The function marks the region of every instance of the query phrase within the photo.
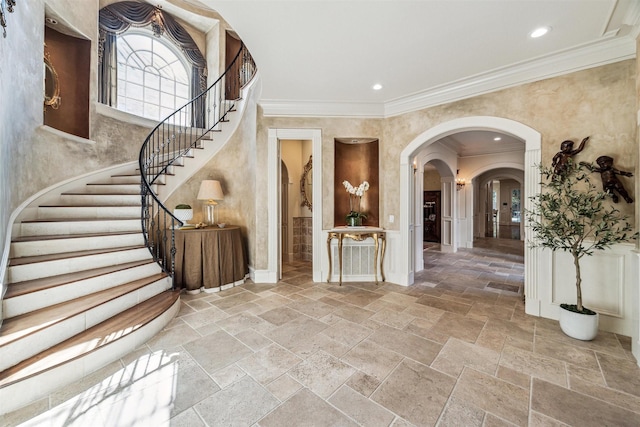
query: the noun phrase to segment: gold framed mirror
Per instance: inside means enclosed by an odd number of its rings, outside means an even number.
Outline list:
[[[310,156],[308,161],[305,166],[302,174],[300,183],[302,200],[301,206],[307,206],[311,212],[312,210],[312,199],[313,189],[312,160],[312,156]]]
[[[48,106],[54,109],[58,109],[61,102],[60,91],[60,87],[58,75],[54,67],[51,62],[48,52],[45,52],[44,59],[44,101],[45,109]]]

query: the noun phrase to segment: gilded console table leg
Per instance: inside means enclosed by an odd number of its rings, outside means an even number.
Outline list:
[[[380,237],[382,241],[381,253],[380,260],[380,269],[383,283],[384,282],[386,281],[384,273],[384,269],[383,264],[386,246],[386,237],[383,233]]]
[[[341,286],[342,282],[343,262],[342,257],[343,239],[343,235],[341,232],[338,236],[338,248],[339,268],[339,285]]]
[[[329,233],[328,235],[327,242],[327,250],[329,265],[327,280],[327,283],[331,282],[330,281],[331,276],[332,272],[332,266],[331,245],[331,240],[335,237],[333,233]]]
[[[377,265],[378,251],[379,249],[378,234],[376,233],[372,235],[374,242],[375,249],[374,250],[374,264],[373,262],[374,270],[374,276],[376,285],[378,284]]]

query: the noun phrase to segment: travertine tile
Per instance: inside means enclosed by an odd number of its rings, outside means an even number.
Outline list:
[[[465,368],[458,381],[454,394],[455,398],[461,401],[465,401],[485,411],[490,412],[508,421],[521,426],[526,426],[528,417],[529,407],[529,391],[497,378],[469,368]]]
[[[248,329],[253,329],[261,331],[260,327],[265,325],[267,322],[256,316],[246,313],[240,313],[219,321],[216,324],[230,334],[234,335]]]
[[[238,361],[236,364],[262,385],[268,384],[289,370],[302,361],[301,359],[291,352],[276,344],[271,345]]]
[[[435,369],[455,377],[458,377],[466,366],[491,375],[495,373],[500,358],[500,354],[491,350],[453,338],[451,338],[444,346],[431,366]]]
[[[343,384],[356,372],[354,368],[342,362],[336,358],[324,352],[319,351],[302,362],[289,371],[289,375],[307,387],[317,395],[324,398],[328,397]]]
[[[415,302],[419,298],[412,296],[395,292],[385,292],[380,300],[406,307],[407,306]]]
[[[253,350],[257,351],[273,343],[272,341],[255,331],[250,329],[247,329],[235,335],[235,337]]]
[[[582,349],[569,344],[570,342],[566,344],[552,341],[543,337],[536,337],[534,345],[534,353],[561,360],[573,365],[576,365],[583,368],[595,370],[599,369],[595,354],[592,350]]]
[[[167,349],[171,349],[177,346],[185,344],[200,338],[202,336],[186,324],[162,331],[146,343],[150,349],[154,350]]]
[[[333,426],[354,427],[358,425],[339,411],[322,399],[307,389],[302,389],[272,412],[258,422],[261,427],[303,426],[308,427],[318,427]]]
[[[597,357],[604,375],[607,386],[636,396],[640,396],[640,367],[634,361],[624,358],[615,357],[607,354],[597,353]]]
[[[406,313],[387,309],[386,308],[373,315],[370,319],[394,328],[402,329],[416,318]]]
[[[319,301],[304,297],[289,304],[288,307],[289,307],[310,317],[312,317],[317,319],[325,316],[333,311],[334,307]]]
[[[245,377],[227,388],[207,398],[195,405],[195,409],[208,425],[250,426],[274,409],[280,402],[271,394],[249,377]]]
[[[393,420],[396,416],[379,405],[361,395],[347,386],[342,386],[328,401],[340,410],[355,420],[359,425],[376,427],[374,426],[387,427]]]
[[[532,410],[530,413],[530,425],[538,427],[567,427],[568,425],[552,418]]]
[[[332,339],[326,335],[319,333],[305,338],[301,338],[294,343],[290,349],[294,353],[301,358],[305,359],[321,350],[338,358],[348,352],[351,347],[342,343]]]
[[[342,304],[338,305],[332,313],[346,320],[356,323],[361,323],[365,321],[371,317],[375,312],[366,309],[349,304]]]
[[[210,374],[212,379],[218,384],[220,388],[226,388],[230,385],[238,381],[248,374],[235,364],[233,364],[225,367],[214,372]]]
[[[272,340],[289,349],[295,348],[299,343],[301,341],[319,333],[329,326],[305,315],[302,315],[266,333],[265,335]]]
[[[207,372],[212,373],[239,360],[248,355],[253,353],[252,350],[230,335],[223,331],[218,332],[188,343],[183,346],[191,355]]]
[[[372,333],[370,329],[355,323],[344,320],[341,321],[323,330],[322,334],[326,335],[334,340],[342,343],[350,348],[362,341]]]
[[[570,425],[578,425],[587,427],[616,426],[635,426],[640,425],[640,414],[615,406],[605,402],[550,383],[534,377],[532,389],[531,409]]]
[[[596,370],[585,369],[575,365],[567,365],[567,370],[569,377],[570,384],[573,379],[577,379],[593,383],[604,386],[606,385],[602,372],[599,368]]]
[[[485,416],[485,411],[467,402],[460,401],[455,398],[451,398],[449,401],[438,422],[438,426],[446,427],[444,426],[455,427],[462,426],[467,427],[482,426]]]
[[[463,315],[467,314],[471,308],[471,305],[452,301],[441,298],[439,298],[428,296],[423,296],[416,301],[416,303],[439,309],[444,311],[451,312]]]
[[[384,379],[396,366],[403,358],[401,355],[378,345],[369,340],[366,340],[355,347],[340,359],[368,375],[373,377],[380,381]]]
[[[505,345],[499,365],[507,367],[532,376],[541,378],[546,380],[567,387],[567,382],[565,364],[558,360],[535,354],[509,345]]]
[[[301,317],[301,313],[292,309],[288,307],[278,307],[262,313],[259,316],[259,317],[275,325],[280,326],[288,322],[297,318]],[[291,301],[287,300],[287,304],[291,303]]]
[[[405,359],[380,386],[372,395],[371,399],[412,423],[416,425],[434,425],[443,409],[455,384],[455,379],[419,363]],[[430,393],[424,393],[427,389]]]
[[[190,314],[182,316],[181,319],[195,329],[205,325],[210,324],[229,317],[229,314],[215,307],[209,307],[209,308]]]
[[[583,381],[577,378],[570,378],[570,389],[574,391],[594,397],[627,409],[640,414],[640,397],[589,382]]]
[[[475,342],[483,328],[485,324],[485,321],[473,319],[452,313],[445,313],[436,323],[431,330],[434,332],[442,334],[447,334],[452,337],[458,338],[465,341],[471,342]]]
[[[205,425],[201,418],[198,415],[193,408],[189,408],[189,409],[182,412],[177,415],[170,420],[170,427],[205,427]]]
[[[443,346],[435,342],[421,338],[412,334],[392,328],[386,326],[382,326],[373,333],[368,339],[377,344],[388,349],[410,358],[426,365],[430,365]]]
[[[497,372],[496,376],[499,378],[528,390],[529,390],[531,382],[531,376],[510,368],[503,366],[499,366]]]
[[[286,400],[303,387],[299,382],[292,378],[287,374],[285,374],[268,384],[265,388],[269,391],[277,398],[282,402]]]
[[[352,375],[345,385],[350,387],[364,396],[369,397],[381,383],[376,377],[372,376],[360,371],[359,371]]]
[[[484,420],[483,427],[513,427],[517,425],[512,423],[511,423],[493,414],[489,413],[487,413]]]

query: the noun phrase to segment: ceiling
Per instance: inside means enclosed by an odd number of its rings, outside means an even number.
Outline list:
[[[441,144],[456,152],[459,157],[470,157],[482,155],[503,153],[508,152],[522,152],[524,155],[525,147],[525,142],[519,139],[505,134],[488,131],[466,131],[450,135],[437,141],[437,143]],[[498,141],[494,138],[500,138]]]
[[[640,14],[640,2],[633,0],[492,0],[393,0],[312,0],[300,1],[250,0],[168,0],[172,3],[183,2],[196,9],[206,6],[218,12],[245,42],[257,63],[262,83],[261,104],[265,114],[291,115],[387,117],[581,69],[635,57],[635,42]],[[553,28],[545,37],[530,39],[529,33],[540,25]],[[371,88],[376,82],[384,86],[378,92]]]

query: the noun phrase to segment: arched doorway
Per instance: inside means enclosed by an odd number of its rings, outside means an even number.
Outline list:
[[[400,259],[407,260],[399,266],[401,284],[408,285],[413,283],[417,265],[416,260],[416,252],[422,249],[421,237],[416,235],[415,223],[416,189],[420,187],[414,173],[417,156],[428,146],[442,138],[459,132],[477,130],[486,130],[495,131],[519,138],[525,143],[524,176],[524,192],[522,196],[524,210],[530,208],[529,197],[539,191],[539,180],[534,165],[540,162],[541,134],[530,127],[515,121],[498,117],[484,116],[475,116],[456,119],[440,124],[422,133],[409,143],[400,156]],[[525,277],[526,310],[528,314],[540,315],[540,305],[536,287],[536,272],[534,268],[536,251],[525,248]],[[453,236],[457,234],[456,221],[458,216],[455,209],[457,198],[462,197],[453,190],[452,194],[453,210]],[[512,165],[494,165],[498,167]]]

